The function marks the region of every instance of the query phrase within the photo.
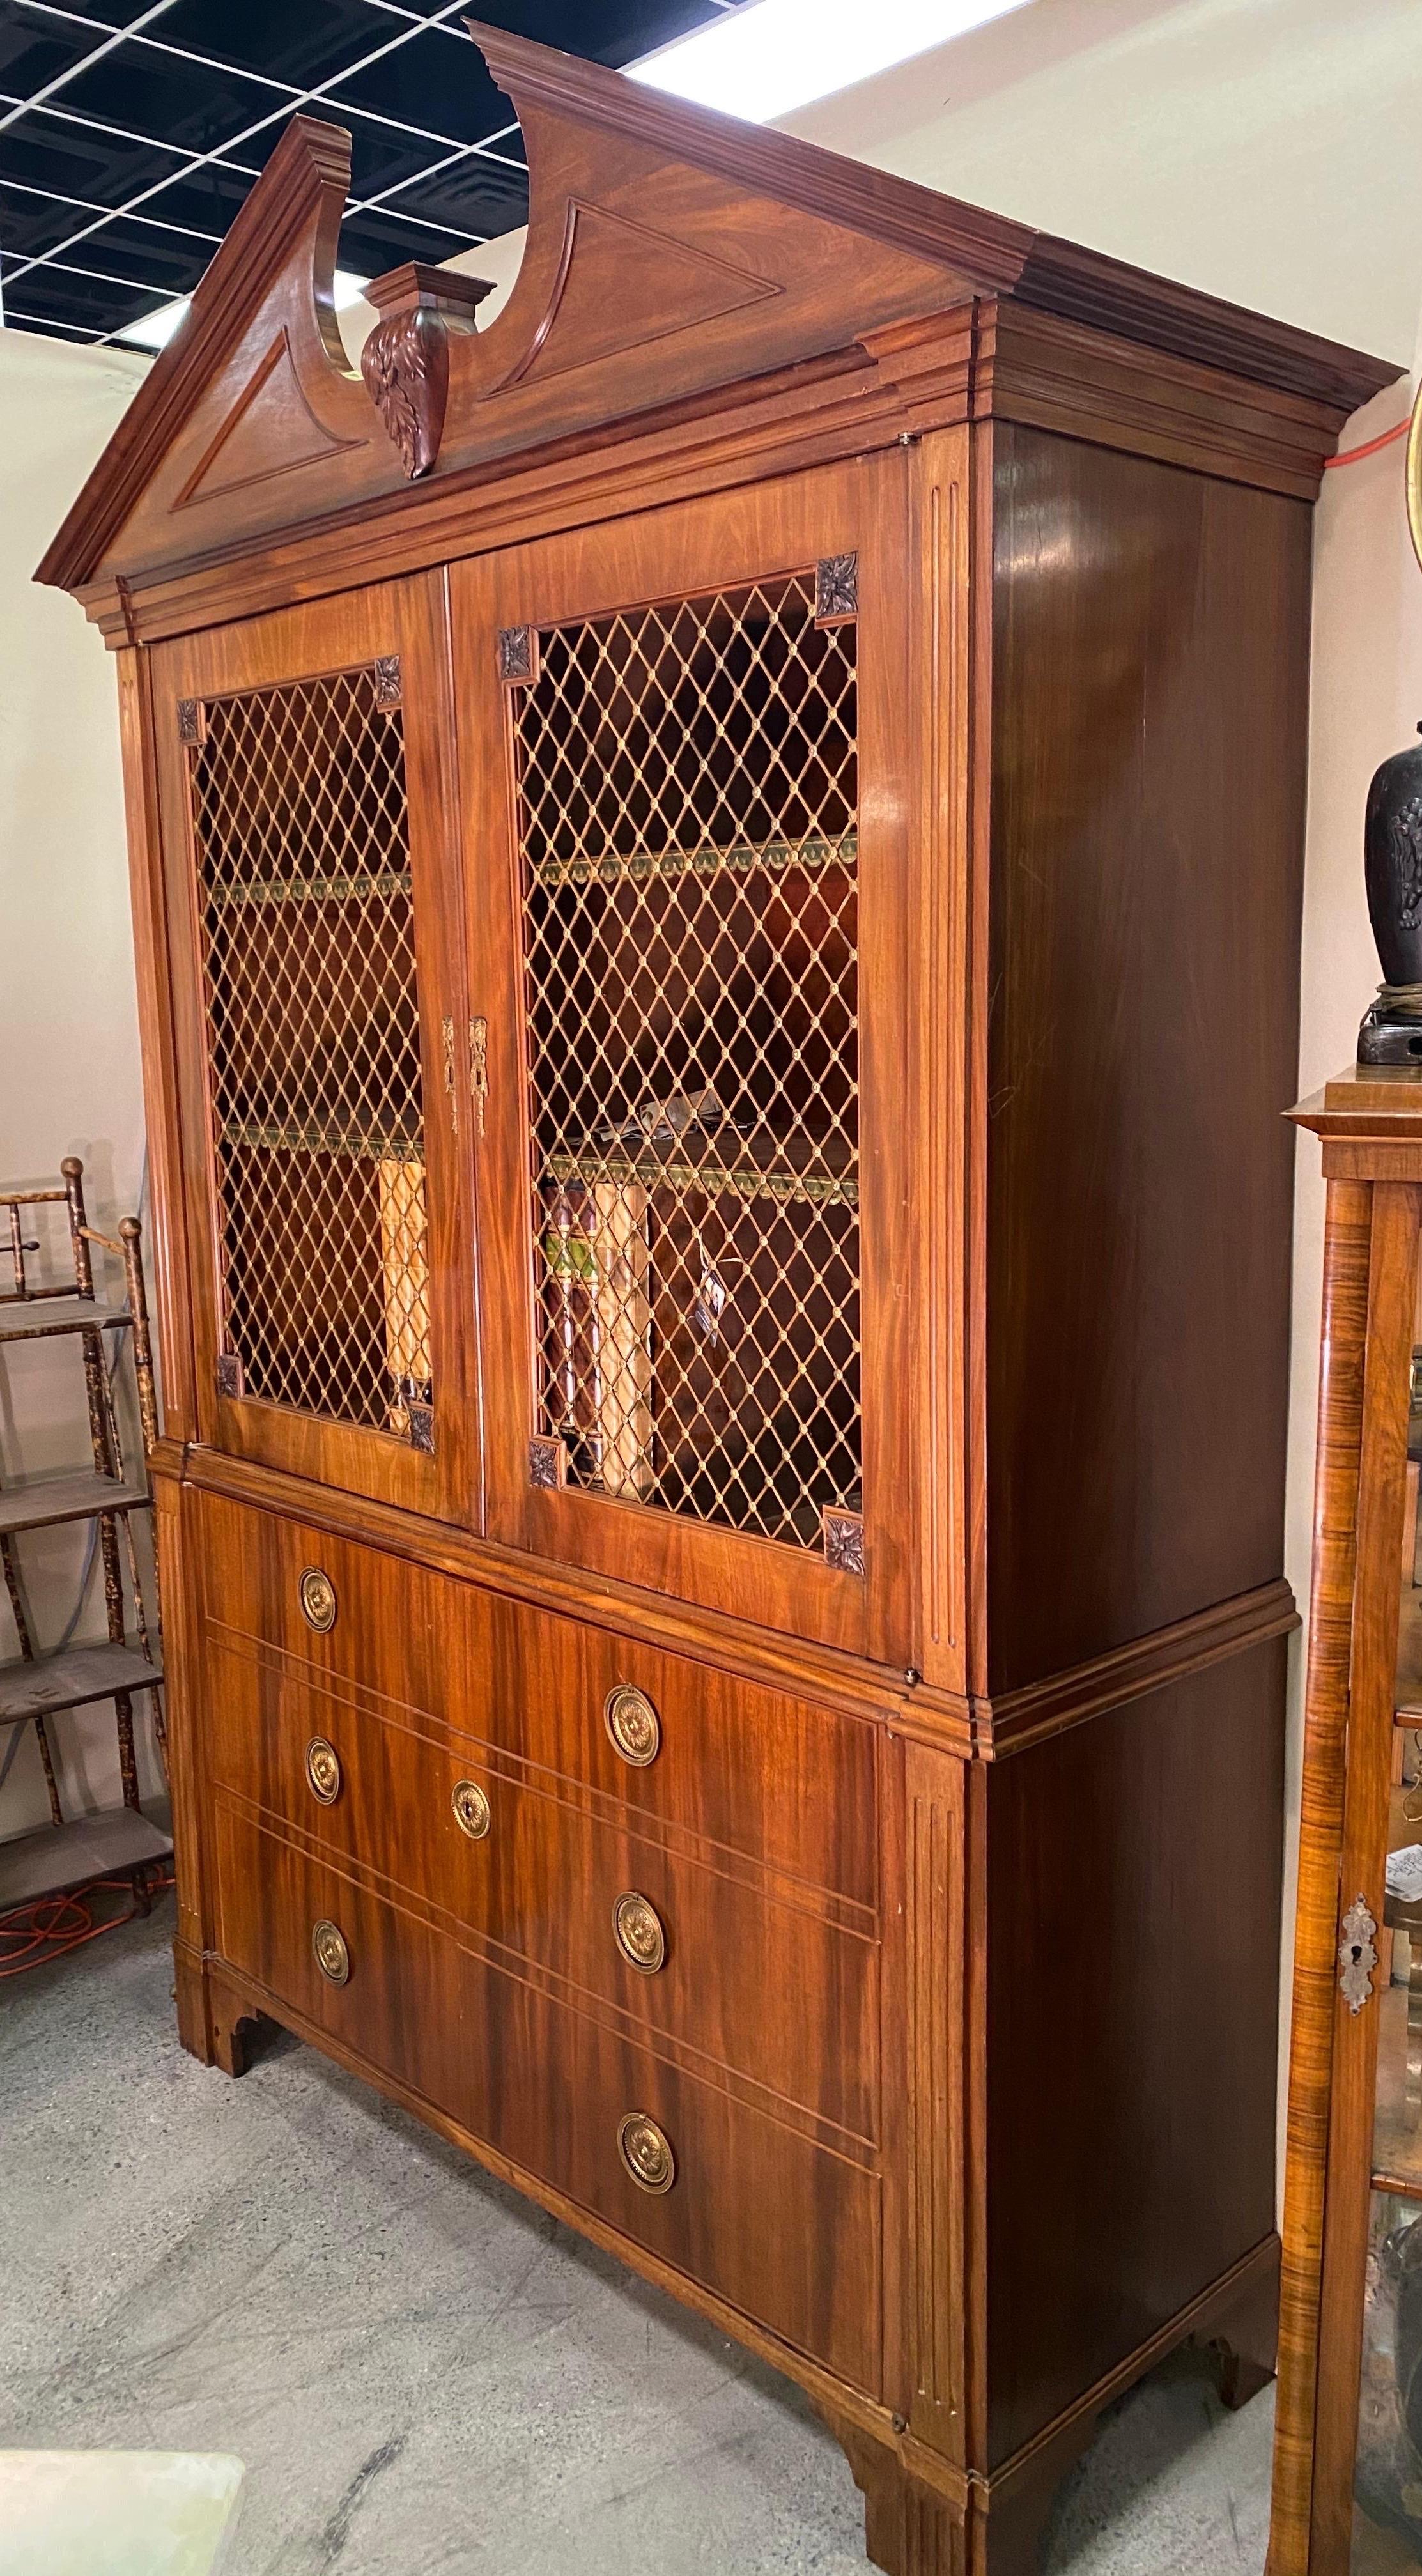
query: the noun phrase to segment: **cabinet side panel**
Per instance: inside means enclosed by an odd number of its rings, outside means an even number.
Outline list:
[[[988,1778],[988,2367],[990,2459],[995,2466],[1157,2332],[1274,2229],[1276,2074],[1286,1641],[1279,1638],[993,1765]]]
[[[1016,1688],[1275,1578],[1281,1568],[1293,1145],[1279,1115],[1295,1090],[1307,719],[1311,517],[1307,504],[1014,426],[995,439],[993,820],[988,1152],[988,1526],[991,1689]]]

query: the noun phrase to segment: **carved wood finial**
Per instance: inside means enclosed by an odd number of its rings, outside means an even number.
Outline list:
[[[473,332],[475,307],[493,290],[491,282],[420,263],[407,263],[372,282],[365,291],[381,317],[366,340],[361,359],[362,375],[410,480],[429,472],[437,459],[448,399],[449,331]]]

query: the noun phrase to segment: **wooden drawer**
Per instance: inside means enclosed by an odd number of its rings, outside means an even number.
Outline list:
[[[878,1944],[872,1933],[833,1921],[814,1892],[771,1893],[728,1855],[704,1861],[670,1851],[609,1801],[445,1728],[435,1732],[355,1704],[334,1682],[326,1692],[275,1671],[257,1649],[211,1644],[206,1762],[210,1782],[318,1841],[372,1883],[408,1892],[499,1950],[531,1960],[639,2033],[675,2043],[684,2060],[698,2053],[865,2142],[878,2137]],[[620,1910],[625,1940],[661,1934],[666,1955],[649,1973],[620,1948],[614,1919]],[[456,1818],[455,1790],[463,1784],[458,1806],[480,1831],[473,1837]]]
[[[753,1858],[793,1883],[837,1894],[871,1920],[878,1903],[877,1729],[580,1621],[540,1611],[492,1592],[217,1497],[195,1495],[207,1622],[215,1640],[231,1632],[276,1648],[296,1677],[341,1678],[360,1687],[363,1703],[421,1727],[432,1718],[537,1767],[588,1785],[684,1850],[702,1844]],[[626,1683],[647,1694],[658,1719],[657,1752],[643,1768],[620,1758],[605,1724],[609,1695]],[[324,1571],[334,1590],[335,1620],[328,1633],[315,1633],[301,1613],[301,1578],[309,1566]]]
[[[375,2069],[385,2071],[510,2160],[861,2388],[879,2385],[879,2180],[866,2164],[815,2146],[808,2138],[479,1958],[458,1941],[253,1822],[219,1794],[214,1803],[214,1857],[220,1949],[232,1968]],[[619,2155],[619,2125],[632,2113],[648,2114],[671,2144],[676,2173],[671,2188],[655,2196],[633,2182]],[[313,1926],[334,1922],[345,1942],[350,1970],[345,1984],[329,1983],[313,1953]]]

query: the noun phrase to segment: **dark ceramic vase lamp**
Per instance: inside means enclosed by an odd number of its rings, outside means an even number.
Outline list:
[[[1374,1066],[1422,1062],[1422,743],[1395,754],[1380,765],[1370,784],[1365,817],[1365,875],[1370,916],[1384,979],[1359,1029],[1358,1062]]]

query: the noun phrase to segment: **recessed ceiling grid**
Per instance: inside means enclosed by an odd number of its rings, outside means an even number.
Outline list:
[[[343,125],[352,133],[352,191],[341,235],[340,266],[365,279],[410,258],[441,262],[526,220],[527,179],[520,131],[462,24],[469,13],[593,60],[619,66],[745,3],[741,0],[537,0],[500,10],[465,0],[153,0],[140,9],[129,0],[0,0],[0,286],[6,326],[95,344],[111,341],[195,286],[289,117],[301,110]]]

